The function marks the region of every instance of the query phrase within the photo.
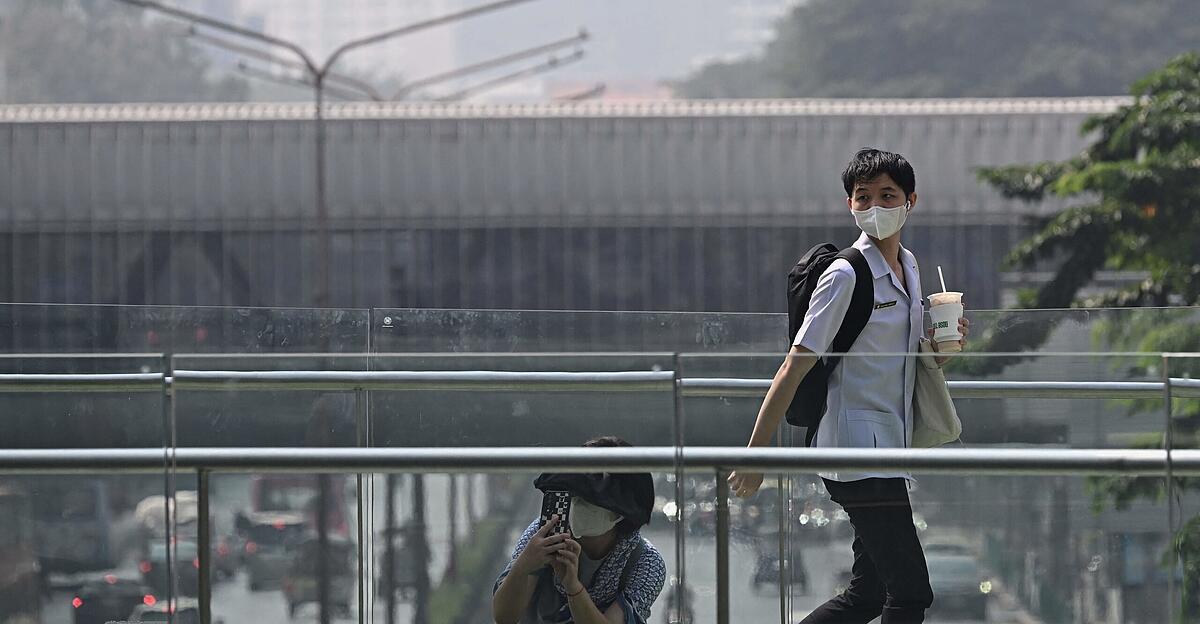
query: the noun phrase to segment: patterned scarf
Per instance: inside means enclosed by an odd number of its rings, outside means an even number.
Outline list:
[[[610,553],[604,558],[591,579],[587,589],[589,595],[597,606],[603,608],[612,603],[616,598],[619,587],[620,578],[631,553],[637,543],[641,538],[639,530],[621,539],[618,539]],[[554,586],[557,591],[565,601],[567,592],[559,581],[555,579]]]
[[[636,544],[642,539],[639,530],[618,540],[611,551],[600,564],[586,587],[588,593],[595,605],[602,610],[607,608],[617,597],[622,573]],[[556,613],[547,621],[566,622],[572,621],[565,590],[561,583],[556,579],[550,582],[556,592],[559,606]],[[496,583],[496,588],[511,569],[512,561],[527,545],[540,526],[536,519],[524,532],[514,549],[512,559]],[[629,582],[631,586],[635,584],[635,576],[631,576]],[[541,574],[552,574],[547,567]],[[661,581],[656,587],[661,588]],[[648,613],[640,615],[645,617]]]

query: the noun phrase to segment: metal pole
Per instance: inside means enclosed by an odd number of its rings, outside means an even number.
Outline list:
[[[1173,450],[1172,387],[1169,368],[1170,360],[1165,353],[1162,357],[1162,374],[1164,393],[1164,449],[1166,453],[1165,472],[1166,481],[1164,485],[1167,505],[1167,539],[1169,545],[1173,545],[1176,532],[1176,524],[1174,518],[1174,485],[1172,455]],[[1172,548],[1172,555],[1167,573],[1167,590],[1166,595],[1168,620],[1173,620],[1173,613],[1178,603],[1176,596],[1175,577],[1176,564],[1180,561],[1178,551]]]
[[[170,374],[173,366],[173,357],[169,354],[164,354],[163,359],[162,409],[163,417],[164,489],[163,493],[165,542],[164,547],[165,564],[168,577],[166,585],[168,606],[174,603],[174,584],[172,580],[172,561],[175,559],[171,540],[173,528],[172,521],[172,509],[175,465],[174,454],[176,446],[175,433],[175,391],[164,382]],[[173,621],[173,611],[168,610],[168,624]]]
[[[316,291],[314,295],[314,305],[319,308],[327,307],[330,299],[329,286],[330,253],[328,235],[328,218],[326,200],[325,135],[323,108],[324,73],[318,72],[313,76],[315,103],[315,142],[315,192],[317,231],[317,264]]]
[[[311,90],[315,83],[309,78],[293,78],[276,76],[266,71],[251,66],[240,60],[236,67],[245,75],[255,79],[300,89]],[[353,101],[362,99],[352,92],[326,85],[325,91],[329,96],[338,98],[345,101]]]
[[[672,355],[674,372],[673,395],[673,426],[675,438],[675,455],[674,459],[676,518],[675,528],[676,572],[677,577],[676,592],[676,620],[682,623],[685,608],[686,588],[686,541],[685,537],[686,531],[684,512],[685,503],[684,476],[682,456],[684,444],[684,413],[681,393],[682,377],[680,354],[676,353]]]
[[[198,32],[194,25],[188,27],[187,36],[203,43],[272,63],[284,67],[299,69],[311,75],[309,69],[304,63],[290,60],[260,49],[244,45],[218,37]],[[374,101],[380,101],[384,98],[374,87],[364,81],[339,73],[327,72],[327,79],[331,82],[337,82],[355,89]],[[313,86],[308,82],[303,82],[305,88]]]
[[[395,532],[396,494],[395,490],[396,480],[396,474],[387,474],[385,480],[386,484],[385,501],[385,552],[382,588],[386,591],[385,600],[385,624],[396,624],[395,583]]]
[[[201,624],[211,624],[211,538],[210,515],[210,475],[208,470],[200,469],[197,471],[198,489],[198,524],[197,543],[199,566],[198,584],[200,617]]]
[[[329,474],[317,474],[317,503],[318,507],[316,517],[318,544],[317,570],[318,574],[318,581],[317,594],[319,610],[319,621],[323,624],[331,623],[332,610],[330,605],[329,566],[328,551],[329,547],[328,504],[330,500],[329,491]]]
[[[356,494],[357,542],[356,556],[359,585],[358,592],[358,624],[365,624],[372,609],[372,605],[369,599],[369,583],[374,566],[369,564],[373,564],[373,524],[374,480],[371,474],[357,473],[355,477]],[[357,447],[368,447],[370,438],[369,423],[366,411],[366,397],[364,391],[355,392],[356,434]]]
[[[424,474],[413,474],[412,498],[413,510],[410,531],[405,533],[412,536],[415,594],[413,624],[429,624],[428,602],[430,589],[428,541],[426,531]]]
[[[729,517],[728,498],[729,492],[727,480],[729,473],[718,468],[715,473],[716,479],[716,536],[717,624],[726,624],[730,623],[729,586]]]
[[[577,35],[545,44],[525,49],[484,61],[461,67],[445,72],[414,80],[400,87],[390,99],[397,100],[409,94],[417,89],[474,73],[498,67],[574,44],[586,41],[590,37],[586,31],[582,29]]]
[[[507,83],[539,74],[548,72],[553,70],[581,60],[585,54],[583,50],[579,50],[563,58],[552,57],[540,64],[524,68],[465,88],[437,99],[442,102],[460,100]]]
[[[778,527],[778,533],[781,537],[778,544],[778,557],[780,573],[780,583],[779,587],[780,597],[780,623],[783,624],[788,621],[789,606],[791,594],[790,589],[790,581],[791,565],[790,558],[791,550],[788,541],[791,537],[790,532],[790,518],[792,517],[791,476],[780,472],[777,477],[777,488],[776,495],[778,499],[776,506]],[[795,435],[786,424],[780,423],[778,434],[779,446],[794,446]]]

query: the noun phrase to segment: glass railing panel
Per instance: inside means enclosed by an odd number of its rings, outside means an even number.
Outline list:
[[[365,352],[367,337],[367,311],[358,309],[257,308],[30,304],[0,304],[0,353],[100,353],[159,352],[194,353]]]
[[[369,392],[371,447],[558,446],[577,447],[596,437],[614,436],[636,446],[671,446],[675,440],[673,356],[663,353],[594,353],[590,354],[413,352],[372,355],[371,372],[386,375]],[[389,530],[385,499],[387,477],[375,477],[371,535],[375,536],[374,578],[381,579],[386,569],[386,535],[416,530],[405,526],[416,521],[415,480],[425,498],[427,565],[423,574],[411,575],[389,597],[398,622],[422,621],[425,614],[432,618],[459,617],[469,608],[465,621],[485,621],[490,619],[493,583],[512,555],[521,533],[538,517],[544,496],[533,485],[538,473],[499,475],[425,475],[396,477],[404,493],[397,496],[395,528]],[[667,561],[663,579],[676,574],[674,532],[661,510],[674,500],[674,489],[659,486],[653,499],[653,522],[642,531]],[[390,608],[386,581],[373,587],[371,612],[377,616]],[[464,565],[473,577],[462,579]],[[657,618],[662,606],[651,606]],[[474,525],[465,525],[474,512]],[[467,500],[476,501],[470,513]],[[476,555],[463,555],[469,547]]]
[[[1008,359],[963,353],[943,367],[964,432],[953,447],[1136,448],[1148,439],[1161,439],[1163,430],[1162,368],[1145,365],[1151,355],[1070,353],[1054,355],[1034,354]],[[933,537],[971,535],[971,556],[983,557],[985,547],[1020,544],[1034,565],[1055,544],[1067,544],[1061,556],[1073,561],[1094,556],[1095,545],[1128,533],[1149,533],[1157,540],[1165,535],[1165,521],[1149,520],[1157,510],[1135,505],[1132,511],[1105,510],[1096,491],[1107,481],[1075,477],[1047,477],[1043,479],[931,475],[918,475],[913,497],[913,524]],[[832,565],[843,558],[849,571],[852,530],[845,511],[831,500],[822,480],[811,474],[793,474],[784,479],[768,473],[759,492],[749,499],[730,499],[730,582],[770,573],[777,579],[773,592],[764,592],[752,607],[753,587],[731,587],[730,604],[735,609],[767,609],[779,616],[780,592],[791,621],[803,617],[849,580]],[[686,354],[680,356],[683,384],[683,438],[688,445],[745,445],[769,382],[782,360],[782,355]],[[1072,613],[1081,608],[1083,580],[1072,577],[1072,585],[1055,586],[1053,595],[1018,596],[1017,606],[1060,622],[1062,604]],[[689,579],[701,580],[695,563],[717,538],[712,528],[698,526],[687,533]],[[912,366],[903,355],[870,357],[848,356],[841,363],[853,362],[857,373],[871,379],[882,378],[889,362]],[[805,429],[783,423],[771,443],[803,446]],[[716,507],[710,494],[684,507],[698,516],[692,525]],[[1012,525],[1034,523],[1030,535],[1000,532],[990,525],[1002,518]],[[957,615],[989,614],[972,595]],[[860,446],[878,445],[881,433],[873,425]],[[855,435],[860,423],[846,421],[837,432],[840,437]],[[1020,518],[1021,509],[1042,509],[1036,520]],[[781,538],[791,567],[778,565]],[[843,401],[869,401],[869,396],[843,394]],[[1148,617],[1162,617],[1164,612],[1137,608]],[[1056,579],[1065,574],[1064,564],[1055,560]],[[1021,582],[1057,583],[1026,575]],[[841,479],[861,478],[860,470],[851,475],[839,472]],[[1093,532],[1075,537],[1076,526]],[[1091,588],[1104,593],[1118,586]],[[903,431],[900,419],[890,430]],[[767,549],[748,546],[766,543]]]
[[[17,474],[0,477],[0,569],[0,621],[72,621],[73,617],[125,619],[146,600],[166,599],[165,586],[142,568],[151,550],[164,548],[168,534],[166,513],[155,513],[155,506],[169,489],[166,452],[161,452],[163,467],[159,474]],[[148,450],[163,449],[168,440],[164,409],[163,356],[155,354],[104,355],[66,354],[0,354],[0,410],[4,423],[4,449],[112,448]],[[161,574],[169,579],[165,558]]]
[[[370,364],[374,372],[396,375],[393,387],[370,390],[370,446],[578,446],[597,436],[617,436],[636,446],[675,444],[672,358],[670,354],[594,354],[588,355],[429,353],[373,355]]]
[[[371,546],[359,521],[361,505],[369,504],[364,479],[354,474],[321,474],[298,472],[219,473],[209,474],[212,614],[229,622],[257,620],[267,622],[318,617],[320,610],[316,581],[324,568],[328,591],[324,605],[331,617],[355,619],[364,600],[359,581],[363,549]],[[178,447],[330,447],[365,446],[367,438],[366,393],[352,389],[357,385],[330,376],[361,372],[367,367],[362,355],[280,353],[276,354],[192,354],[173,357],[173,419]],[[176,478],[180,491],[196,488],[196,475],[181,473]],[[199,592],[199,579],[188,572],[177,579],[180,586]],[[189,535],[179,534],[180,543],[187,543]]]
[[[406,309],[372,309],[371,314],[371,350],[377,352],[453,351],[460,352],[550,351],[554,352],[635,351],[759,353],[781,352],[790,344],[786,314],[734,313]],[[1159,347],[1140,340],[1148,334],[1136,332],[1136,328],[1168,326],[1200,322],[1200,308],[1077,309],[1061,310],[972,310],[968,292],[966,316],[972,321],[972,349],[989,352],[1146,352],[1190,349]]]
[[[729,351],[768,351],[780,348],[786,331],[786,318],[780,315],[743,313],[615,312],[587,311],[466,310],[401,309],[373,309],[371,323],[372,351],[377,353],[400,352],[666,352],[710,350]]]
[[[375,476],[374,563],[371,611],[375,622],[467,621],[474,622],[492,621],[493,592],[511,561],[520,556],[522,535],[538,524],[544,495],[533,487],[534,474],[400,474]],[[650,621],[663,622],[669,589],[663,589],[652,601],[641,596],[655,596],[674,574],[673,527],[662,515],[663,500],[658,498],[650,524],[636,533],[651,544],[633,566],[644,566],[652,573],[632,572],[627,582],[628,591],[638,593],[638,601],[649,602]],[[611,593],[610,580],[619,583],[620,571],[612,563],[591,569],[610,552],[622,558],[635,536],[624,527],[616,527],[612,544],[586,537],[579,540],[589,550],[583,550],[584,583],[595,600],[602,601]],[[535,577],[531,579],[540,609],[552,609],[555,602],[554,569],[530,562]],[[662,475],[645,476],[657,484],[665,480]],[[388,495],[389,479],[394,490]],[[390,557],[393,572],[388,576]]]

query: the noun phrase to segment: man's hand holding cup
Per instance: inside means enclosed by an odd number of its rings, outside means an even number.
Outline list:
[[[939,353],[954,353],[962,351],[966,344],[966,338],[969,333],[969,322],[964,316],[964,307],[962,303],[962,292],[942,292],[929,295],[930,307],[929,311],[932,327],[927,333],[931,340],[935,351]],[[951,358],[948,356],[934,357],[939,367]]]

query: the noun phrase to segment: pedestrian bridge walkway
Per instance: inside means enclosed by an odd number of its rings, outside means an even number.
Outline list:
[[[802,431],[783,426],[773,448],[744,449],[758,406],[783,353],[785,320],[776,315],[435,310],[307,310],[0,305],[0,412],[6,420],[0,459],[0,509],[13,527],[0,556],[30,572],[11,581],[40,591],[0,591],[0,612],[58,622],[105,603],[143,612],[174,604],[176,621],[261,621],[479,622],[488,620],[491,588],[521,529],[537,516],[540,499],[531,482],[540,471],[650,472],[655,482],[655,513],[644,533],[664,555],[670,580],[653,609],[652,622],[796,621],[845,583],[850,563],[849,524],[814,474],[829,469],[901,469],[914,473],[913,508],[937,596],[930,621],[1051,622],[1163,622],[1189,614],[1188,580],[1177,557],[1194,557],[1184,528],[1200,514],[1200,498],[1185,485],[1200,474],[1195,423],[1200,413],[1200,355],[1164,342],[1151,351],[1125,350],[1131,328],[1195,324],[1200,311],[1185,309],[970,312],[973,347],[945,367],[964,430],[961,442],[937,449],[804,449]],[[723,477],[734,469],[764,472],[764,488],[747,500],[729,496]],[[276,552],[254,531],[266,514],[269,529],[297,534]],[[599,435],[620,435],[634,448],[580,449],[581,442]],[[1041,351],[1014,353],[1003,348],[1039,331],[1048,336]],[[314,540],[318,574],[301,575],[305,535]],[[163,522],[146,522],[138,507],[160,509]],[[311,593],[294,589],[300,577],[315,579]]]

